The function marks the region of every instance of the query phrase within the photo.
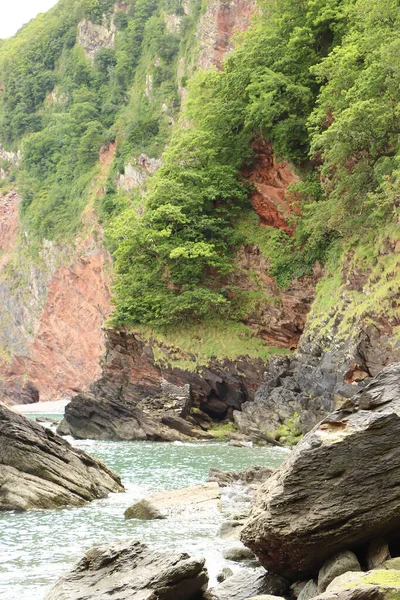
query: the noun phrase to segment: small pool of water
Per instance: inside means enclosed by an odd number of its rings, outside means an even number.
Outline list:
[[[21,513],[10,512],[0,513],[0,600],[41,600],[60,574],[69,568],[91,545],[111,542],[115,540],[138,539],[160,549],[183,551],[205,557],[211,580],[226,563],[222,557],[221,551],[225,543],[216,536],[221,520],[190,521],[162,520],[150,521],[124,520],[124,510],[135,501],[153,492],[180,488],[205,482],[210,468],[214,467],[224,470],[240,470],[255,464],[278,467],[287,455],[287,450],[279,448],[235,447],[219,442],[170,443],[134,442],[75,441],[67,438],[76,446],[96,456],[119,473],[126,489],[125,493],[113,494],[108,498],[90,503],[83,507]]]

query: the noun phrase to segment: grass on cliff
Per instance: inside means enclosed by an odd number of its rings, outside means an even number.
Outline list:
[[[373,323],[381,316],[393,326],[394,340],[400,341],[400,329],[398,325],[400,310],[400,255],[395,249],[400,240],[400,231],[397,224],[389,224],[385,229],[356,240],[349,240],[344,249],[340,253],[334,252],[328,262],[326,276],[317,284],[317,295],[308,319],[309,329],[318,329],[320,335],[331,332],[335,320],[336,341],[347,338],[360,323]],[[358,278],[363,282],[355,289],[350,283]]]
[[[153,351],[156,364],[180,368],[190,371],[194,371],[199,367],[208,365],[213,358],[219,361],[228,360],[236,360],[240,357],[259,358],[265,362],[272,354],[281,353],[289,353],[287,349],[269,345],[259,338],[255,337],[253,331],[242,323],[218,320],[209,320],[205,322],[171,328],[162,332],[143,327],[134,328],[142,338],[153,341]]]

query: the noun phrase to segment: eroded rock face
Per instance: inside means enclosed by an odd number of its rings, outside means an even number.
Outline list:
[[[250,520],[242,532],[242,541],[251,548],[265,568],[293,579],[306,577],[316,571],[325,560],[340,550],[355,549],[382,535],[400,537],[400,448],[398,442],[400,423],[400,364],[387,368],[353,398],[348,400],[344,408],[330,415],[305,436],[282,466],[260,489]]]
[[[78,25],[78,44],[83,48],[86,55],[89,59],[93,60],[97,52],[102,48],[112,48],[114,47],[117,30],[112,19],[108,19],[104,16],[102,24],[96,24],[84,18]]]
[[[55,508],[66,505],[79,506],[89,501],[107,496],[111,492],[119,492],[124,490],[118,475],[97,459],[80,450],[74,448],[64,440],[49,430],[21,415],[15,413],[0,403],[0,510],[19,510]]]
[[[138,541],[132,542],[121,542],[108,546],[95,547],[89,550],[75,566],[59,580],[47,595],[45,600],[105,600],[112,597],[121,600],[190,600],[201,597],[202,593],[207,588],[208,576],[204,564],[204,559],[191,559],[188,554],[155,551]]]
[[[256,3],[252,0],[233,0],[230,2],[224,2],[220,0],[210,0],[207,5],[207,9],[200,21],[198,32],[200,50],[198,64],[199,68],[206,69],[216,65],[220,70],[225,53],[234,47],[234,35],[239,32],[244,31],[248,28],[252,16],[256,9]]]

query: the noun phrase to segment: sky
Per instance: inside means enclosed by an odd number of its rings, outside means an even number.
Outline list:
[[[20,27],[28,22],[40,12],[45,12],[57,3],[57,0],[0,0],[0,39],[9,37],[15,34]]]

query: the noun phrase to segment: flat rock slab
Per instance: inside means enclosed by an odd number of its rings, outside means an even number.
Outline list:
[[[221,510],[221,492],[217,483],[207,483],[182,489],[156,493],[137,502],[126,510],[124,514],[127,519],[133,518],[142,519],[161,519],[169,517],[182,519],[205,518],[218,514]]]
[[[242,541],[251,548],[266,569],[295,580],[304,579],[316,572],[329,557],[342,550],[354,549],[380,536],[398,536],[400,532],[400,365],[393,365],[385,370],[348,404],[347,408],[333,413],[307,434],[276,473],[258,491],[256,504],[241,535]]]
[[[207,572],[204,568],[205,559],[195,559],[184,553],[162,552],[152,550],[138,541],[116,543],[112,545],[91,548],[74,567],[60,578],[44,600],[108,600],[112,597],[116,600],[189,600],[201,597],[207,586],[208,580]]]
[[[275,595],[279,596],[285,594],[288,590],[288,582],[284,579],[278,576],[268,573],[262,568],[242,568],[224,581],[219,585],[207,591],[204,596],[205,600],[245,600],[254,596]]]
[[[22,415],[16,413],[0,403],[0,510],[19,510],[55,508],[67,505],[78,506],[97,498],[103,498],[111,492],[124,492],[119,476],[99,460],[74,447],[51,431]]]

